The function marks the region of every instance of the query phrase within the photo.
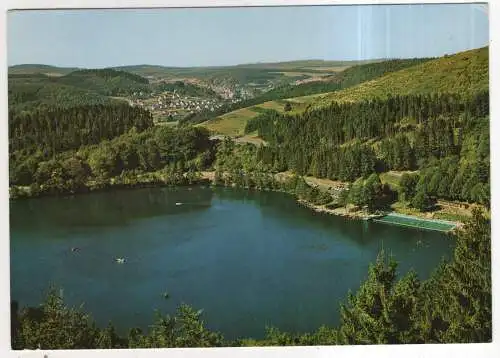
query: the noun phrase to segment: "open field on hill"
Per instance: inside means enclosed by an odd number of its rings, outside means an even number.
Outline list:
[[[208,121],[200,124],[201,125],[217,133],[231,136],[242,135],[247,122],[251,119],[256,117],[259,113],[259,109],[272,110],[283,113],[286,102],[290,102],[292,105],[292,109],[288,114],[295,114],[303,112],[309,104],[324,94],[299,97],[297,97],[284,100],[269,101],[256,105],[235,110]]]
[[[239,136],[243,135],[246,124],[250,119],[257,117],[262,110],[274,110],[281,113],[285,113],[284,108],[287,100],[279,100],[277,101],[270,101],[257,105],[236,110],[220,116],[212,120],[199,124],[216,133],[229,136]],[[298,101],[301,99],[295,99],[294,103],[292,103],[292,110],[287,113],[294,114],[299,113],[304,111],[308,103],[302,103]]]
[[[259,113],[251,110],[247,108],[244,108],[221,116],[213,120],[200,124],[200,126],[203,126],[215,133],[220,134],[231,136],[236,136],[243,135],[245,126],[247,121],[252,118],[256,117]]]
[[[286,77],[297,77],[302,76],[317,77],[321,77],[330,75],[336,71],[313,72],[301,71],[282,71],[280,72],[275,72],[281,74]]]
[[[324,66],[320,66],[318,67],[312,67],[308,68],[304,67],[304,70],[311,69],[315,70],[315,71],[334,72],[341,72],[352,66],[328,66],[322,67]]]
[[[408,174],[417,173],[417,171],[387,171],[389,172],[380,173],[379,175],[380,179],[383,184],[388,184],[391,188],[393,190],[398,190],[399,188],[399,183],[403,174],[408,173]]]

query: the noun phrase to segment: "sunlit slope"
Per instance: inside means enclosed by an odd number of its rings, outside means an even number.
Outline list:
[[[232,136],[239,136],[243,135],[246,124],[249,120],[259,115],[262,111],[269,110],[274,110],[280,112],[284,112],[285,103],[290,101],[292,109],[287,113],[293,114],[303,112],[308,104],[300,102],[300,98],[298,97],[288,100],[269,101],[254,106],[243,108],[230,112],[213,119],[200,124],[198,125],[205,127],[214,133]]]
[[[399,95],[434,93],[458,93],[462,95],[467,95],[488,89],[489,85],[488,56],[488,47],[468,51],[449,56],[443,57],[399,71],[387,74],[379,78],[343,90],[312,98],[312,106],[319,106],[331,103],[333,101],[356,101],[378,97],[382,98],[390,96]]]
[[[378,78],[355,85],[339,91],[265,102],[261,104],[236,110],[201,124],[216,133],[234,136],[243,134],[244,129],[248,120],[255,117],[259,114],[259,108],[272,109],[283,112],[285,103],[290,102],[292,106],[292,113],[302,112],[309,107],[319,107],[328,105],[335,101],[342,102],[354,102],[377,97],[382,98],[390,96],[420,93],[458,93],[462,95],[472,94],[483,90],[487,90],[489,86],[488,71],[488,47],[477,49],[435,59],[404,69],[388,73]]]

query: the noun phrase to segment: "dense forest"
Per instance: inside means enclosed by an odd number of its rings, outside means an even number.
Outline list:
[[[46,78],[31,77],[27,80],[18,78],[12,79],[9,75],[9,83],[8,96],[9,110],[30,111],[37,108],[44,108],[61,107],[70,108],[75,106],[88,105],[100,105],[117,103],[118,101],[102,95],[76,87],[58,83]]]
[[[142,184],[183,184],[193,182],[197,172],[210,166],[215,152],[214,145],[205,129],[192,127],[178,130],[167,127],[153,127],[140,132],[134,127],[126,133],[110,140],[103,139],[98,145],[86,145],[73,150],[61,152],[49,157],[39,150],[26,156],[14,151],[11,155],[10,177],[11,185],[11,195],[15,197],[23,194],[13,184],[29,187],[29,196],[48,194],[66,194],[82,192],[102,188],[108,185],[119,186],[136,186]]]
[[[310,333],[287,333],[273,327],[267,329],[265,338],[261,340],[243,337],[234,341],[225,340],[221,333],[210,330],[202,318],[200,312],[185,304],[181,305],[173,316],[159,313],[148,332],[133,327],[126,336],[120,336],[110,322],[107,327],[98,327],[89,315],[80,308],[67,307],[55,289],[49,291],[45,300],[40,306],[19,308],[14,300],[11,306],[11,340],[13,349],[64,349],[192,347],[292,345],[320,345],[454,343],[492,342],[491,247],[490,223],[480,211],[476,210],[464,229],[456,234],[456,244],[453,259],[440,265],[428,280],[421,281],[413,270],[398,278],[397,263],[383,252],[369,268],[367,277],[355,294],[349,293],[347,299],[340,305],[341,319],[338,327],[323,326]]]
[[[384,75],[384,74],[396,71],[422,63],[431,59],[406,59],[404,60],[393,60],[353,66],[330,77],[329,80],[323,81],[311,82],[297,85],[285,84],[257,96],[251,99],[232,104],[228,104],[213,112],[206,111],[194,114],[183,119],[180,124],[194,124],[203,122],[216,117],[222,114],[236,110],[236,109],[248,107],[268,101],[290,98],[340,90]]]
[[[247,133],[256,131],[269,145],[259,149],[259,157],[276,171],[292,170],[300,175],[310,175],[315,177],[352,182],[359,178],[391,170],[421,171],[410,184],[410,188],[406,195],[406,200],[412,200],[414,194],[425,198],[422,208],[434,197],[489,204],[489,92],[483,92],[471,98],[462,98],[456,95],[416,95],[391,97],[386,100],[378,99],[354,103],[338,104],[296,115],[287,115],[268,111],[249,121],[246,128]]]
[[[50,156],[65,150],[76,149],[83,145],[96,144],[103,140],[113,138],[126,132],[134,126],[139,132],[153,126],[151,113],[138,107],[132,107],[127,104],[113,105],[81,106],[69,108],[56,108],[36,110],[32,112],[9,112],[9,149],[11,153],[22,150],[26,153],[32,153],[38,150]]]

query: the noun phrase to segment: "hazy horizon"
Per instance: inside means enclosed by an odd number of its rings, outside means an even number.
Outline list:
[[[411,59],[416,57],[409,58],[409,57],[404,58],[402,57],[395,58],[372,58],[360,60],[346,60],[310,58],[291,60],[280,60],[273,62],[258,62],[240,63],[223,65],[201,66],[176,66],[162,65],[151,63],[131,64],[115,66],[93,67],[65,66],[61,66],[44,63],[21,63],[7,66],[10,68],[24,66],[48,66],[56,68],[67,68],[90,69],[120,68],[125,67],[140,67],[145,66],[177,69],[200,68],[219,68],[243,66],[262,65],[271,64],[288,63],[310,61],[337,62],[361,62],[380,61],[402,59]],[[459,53],[478,49],[488,47],[488,45],[467,49],[466,49],[453,53],[447,53],[442,55],[453,55]],[[437,58],[442,56],[432,56]]]
[[[8,13],[8,65],[44,65],[75,68],[102,68],[146,65],[178,68],[201,67],[222,67],[268,63],[315,60],[330,61],[362,61],[404,58],[436,57],[488,46],[489,32],[487,8],[479,4],[414,4],[410,5],[353,5],[214,8],[152,9],[49,10],[30,10],[12,11]]]

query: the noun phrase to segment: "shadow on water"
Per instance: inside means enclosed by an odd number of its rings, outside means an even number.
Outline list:
[[[162,188],[152,188],[94,193],[72,197],[49,197],[14,201],[10,203],[10,225],[13,230],[34,230],[46,227],[70,228],[81,227],[92,227],[126,225],[135,220],[149,218],[164,215],[177,215],[189,212],[209,209],[214,192],[207,188],[183,188],[174,189]]]

